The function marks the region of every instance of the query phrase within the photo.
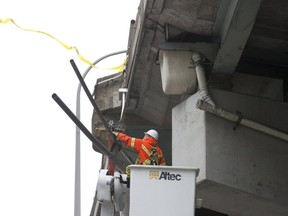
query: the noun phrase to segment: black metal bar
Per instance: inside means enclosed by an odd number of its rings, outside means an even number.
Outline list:
[[[80,83],[84,90],[92,105],[104,125],[105,129],[107,130],[109,134],[112,139],[113,144],[112,148],[114,146],[113,151],[116,157],[117,152],[121,149],[119,149],[115,148],[115,137],[113,134],[111,129],[108,125],[103,115],[98,107],[89,90],[80,72],[73,59],[71,59],[70,62],[78,78]],[[127,153],[122,150],[121,152],[123,156],[127,159],[127,161],[131,163],[131,164],[134,163]]]
[[[103,115],[98,107],[91,94],[82,76],[79,71],[79,70],[76,65],[73,59],[72,60],[71,58],[70,63],[72,66],[86,94],[94,108],[101,120],[112,139],[113,141],[115,140],[115,136],[114,136],[105,119]]]
[[[97,150],[103,154],[107,155],[109,159],[111,159],[114,163],[117,168],[123,173],[125,173],[125,169],[122,166],[121,162],[119,162],[109,150],[102,144],[100,140],[99,140],[90,133],[90,132],[81,122],[74,114],[66,105],[57,95],[55,92],[53,95],[52,93],[52,97],[54,100],[62,109],[70,118],[79,128],[93,144]]]

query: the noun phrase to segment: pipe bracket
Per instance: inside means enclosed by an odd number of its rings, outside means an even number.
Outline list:
[[[239,126],[243,118],[243,114],[239,111],[237,111],[236,114],[238,117],[237,121],[236,121],[234,126],[233,128],[234,132]]]

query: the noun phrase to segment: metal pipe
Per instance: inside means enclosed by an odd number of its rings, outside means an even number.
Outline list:
[[[125,107],[125,95],[126,95],[123,91],[122,96],[122,106],[120,118],[120,121],[122,121],[122,119]]]
[[[117,160],[111,152],[102,144],[100,140],[99,140],[90,133],[89,131],[81,122],[58,96],[56,93],[52,94],[52,97],[54,100],[62,109],[70,118],[78,127],[86,136],[93,144],[96,149],[103,154],[107,155],[114,163],[117,168],[123,173],[125,172],[125,168],[123,168],[121,162]]]
[[[197,109],[203,110],[215,115],[231,121],[236,122],[242,125],[253,129],[264,133],[277,138],[285,141],[288,142],[288,134],[285,133],[274,129],[269,127],[250,120],[243,118],[238,118],[240,117],[236,114],[231,113],[226,111],[221,108],[216,106],[212,106],[212,105],[202,100],[198,100],[196,106]]]
[[[99,117],[105,128],[108,132],[112,141],[113,145],[116,145],[114,144],[115,140],[115,137],[112,132],[105,119],[103,115],[97,105],[90,92],[89,91],[87,86],[78,69],[74,61],[75,60],[70,60],[70,62],[78,78],[80,83],[84,90],[91,103],[93,107],[97,113]],[[133,161],[126,152],[122,150],[121,153],[126,159],[128,162],[133,163]],[[114,154],[116,155],[118,153],[119,149],[114,148]]]
[[[75,136],[76,134],[75,143],[76,141],[75,150],[75,177],[74,206],[74,216],[80,216],[81,214],[81,150],[80,145],[81,141],[80,136],[80,129],[79,129],[76,124],[76,131]],[[76,102],[76,116],[80,121],[80,113],[81,115],[80,106],[81,84],[79,83],[77,91]],[[120,54],[125,53],[128,51],[126,50],[122,50],[124,51],[120,51],[105,55],[93,62],[93,66],[97,64],[104,59],[108,58],[108,57]],[[92,68],[92,66],[89,66],[83,74],[82,76],[84,80],[88,73]]]
[[[215,106],[215,104],[212,99],[208,91],[207,83],[206,78],[204,67],[202,66],[203,62],[203,57],[198,53],[196,52],[192,54],[192,59],[195,65],[196,74],[198,83],[199,92],[200,96],[204,101],[209,103],[213,106]]]
[[[198,100],[196,106],[198,109],[203,110],[223,118],[237,123],[242,125],[275,137],[281,139],[285,141],[288,141],[288,134],[282,132],[269,127],[250,120],[240,117],[239,115],[228,112],[219,107],[217,107],[211,98],[209,93],[208,91],[207,84],[204,67],[202,65],[202,56],[198,53],[193,53],[192,58],[193,61],[195,65],[199,89],[199,93],[202,100]]]
[[[108,132],[110,136],[113,141],[115,140],[115,138],[106,121],[103,115],[97,105],[88,89],[88,88],[77,67],[74,61],[75,60],[70,60],[70,64],[71,64],[79,80],[79,81],[87,96],[93,106],[93,107],[97,113],[103,124],[105,128]]]

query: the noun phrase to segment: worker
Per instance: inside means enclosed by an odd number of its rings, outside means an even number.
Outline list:
[[[152,129],[144,133],[145,134],[143,139],[142,139],[131,137],[123,133],[115,132],[114,131],[115,136],[127,146],[132,148],[137,152],[138,156],[136,160],[135,164],[148,165],[165,165],[165,159],[163,155],[162,151],[158,146],[158,132]]]

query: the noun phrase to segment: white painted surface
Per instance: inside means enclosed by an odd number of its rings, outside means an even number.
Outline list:
[[[145,216],[148,214],[151,216],[167,215],[166,216],[178,215],[187,216],[194,216],[195,208],[195,189],[196,177],[199,170],[198,169],[183,167],[157,166],[141,166],[133,165],[129,167],[131,171],[130,200],[130,208],[129,215]]]
[[[174,51],[160,50],[160,58],[159,56],[162,83],[162,87],[165,94],[178,95],[188,93],[192,93],[196,92],[197,84],[196,72],[192,63],[192,51]]]

